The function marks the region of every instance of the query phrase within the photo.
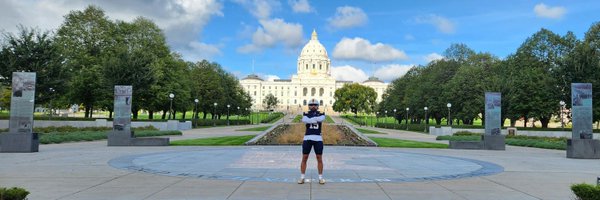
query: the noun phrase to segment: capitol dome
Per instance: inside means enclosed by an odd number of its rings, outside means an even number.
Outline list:
[[[312,34],[311,39],[303,48],[299,57],[299,59],[320,59],[318,58],[324,59],[328,59],[328,57],[327,52],[325,48],[318,40],[317,34],[315,30],[313,30]]]
[[[330,60],[327,54],[325,47],[319,42],[316,31],[313,30],[310,41],[304,46],[298,58],[298,75],[321,75],[330,76]]]

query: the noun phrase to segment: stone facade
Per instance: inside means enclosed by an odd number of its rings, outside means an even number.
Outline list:
[[[240,82],[245,91],[249,93],[252,98],[253,109],[264,109],[262,102],[266,95],[273,94],[280,102],[275,110],[286,111],[299,111],[305,109],[308,101],[313,98],[320,101],[321,111],[330,112],[332,106],[335,101],[334,96],[335,91],[351,81],[339,81],[334,79],[331,75],[331,62],[324,46],[318,40],[316,31],[313,31],[311,39],[303,48],[297,62],[297,74],[293,75],[291,79],[278,79],[271,81],[266,81],[253,74],[249,75],[241,80]],[[369,79],[360,84],[373,88],[377,93],[377,102],[382,101],[382,95],[389,85],[375,77],[370,77]]]

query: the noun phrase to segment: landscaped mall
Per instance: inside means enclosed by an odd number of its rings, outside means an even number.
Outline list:
[[[98,1],[0,0],[0,179],[0,200],[178,200],[182,199],[273,200],[287,199],[302,200],[430,200],[600,200],[600,21],[600,1],[587,0],[542,2],[525,1],[438,1],[434,3],[417,1],[222,0]],[[253,59],[261,61],[256,73],[246,65]]]
[[[313,31],[310,40],[302,49],[297,62],[297,75],[293,75],[291,79],[276,79],[272,81],[266,81],[253,74],[249,75],[241,80],[240,83],[245,90],[252,98],[253,109],[264,109],[263,100],[267,94],[273,94],[279,101],[276,110],[284,110],[297,111],[302,106],[306,106],[308,101],[312,99],[318,99],[322,108],[325,112],[331,111],[331,106],[335,103],[334,96],[335,91],[351,81],[339,81],[334,79],[331,75],[331,63],[326,49],[318,40],[317,32]],[[371,77],[361,84],[374,89],[377,94],[376,102],[380,102],[388,84],[375,77]]]

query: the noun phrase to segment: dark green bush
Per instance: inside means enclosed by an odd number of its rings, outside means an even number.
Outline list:
[[[22,200],[26,198],[29,193],[28,191],[22,188],[14,187],[9,189],[5,188],[0,188],[0,200]]]
[[[41,144],[60,143],[67,142],[86,141],[90,141],[106,139],[108,131],[81,131],[77,132],[63,132],[41,133],[39,136],[39,140]],[[134,131],[134,135],[138,137],[156,136],[171,135],[182,135],[181,131],[167,131],[147,130],[142,131]]]
[[[375,126],[375,127],[391,129],[406,130],[417,132],[425,132],[428,125],[424,124],[408,124],[408,130],[406,124],[390,123],[377,123]]]
[[[213,126],[213,120],[215,125],[220,126],[227,125],[227,120],[225,119],[216,120],[208,119],[198,119],[197,124],[198,127],[203,126]],[[246,125],[251,123],[250,120],[234,120],[230,119],[230,125]],[[192,125],[194,125],[194,121],[192,121]]]
[[[571,190],[572,190],[579,200],[600,200],[600,186],[595,186],[590,184],[582,183],[580,184],[575,184],[571,186]]]
[[[361,126],[365,126],[366,124],[364,118],[364,117],[347,116],[342,116],[345,118],[351,121],[356,124],[357,124]]]
[[[478,133],[475,133],[467,131],[460,131],[455,133],[452,135],[457,136],[479,136],[482,134]]]

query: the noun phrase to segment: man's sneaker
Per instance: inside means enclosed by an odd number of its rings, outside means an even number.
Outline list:
[[[304,178],[300,178],[297,182],[299,184],[304,184],[305,180]]]
[[[325,184],[325,179],[324,178],[320,178],[319,180],[319,184]]]

